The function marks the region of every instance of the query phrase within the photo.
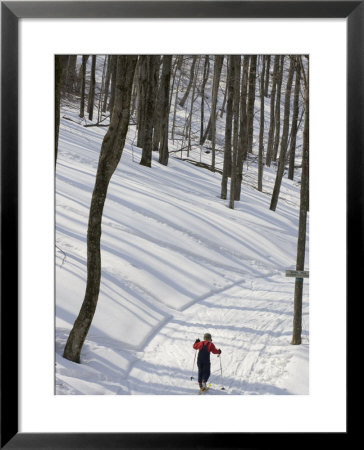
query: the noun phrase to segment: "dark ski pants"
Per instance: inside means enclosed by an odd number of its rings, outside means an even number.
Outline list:
[[[201,362],[199,363],[198,364],[198,383],[205,382],[207,382],[210,376],[210,369],[211,365],[210,362]]]

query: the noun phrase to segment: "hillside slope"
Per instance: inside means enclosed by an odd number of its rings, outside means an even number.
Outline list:
[[[222,350],[221,359],[212,356],[212,388],[208,394],[308,394],[308,281],[304,282],[303,331],[303,345],[290,346],[292,328],[294,279],[285,277],[285,269],[295,267],[299,200],[299,183],[284,178],[277,212],[270,211],[269,206],[276,168],[264,169],[263,193],[256,191],[256,167],[253,159],[245,168],[241,199],[233,211],[219,198],[221,175],[181,160],[179,152],[171,153],[168,167],[161,166],[154,157],[151,169],[139,165],[141,150],[134,146],[135,129],[131,127],[120,163],[110,183],[102,224],[102,278],[98,307],[82,353],[80,366],[62,358],[64,345],[82,303],[86,284],[86,241],[88,213],[101,145],[106,128],[84,127],[77,115],[77,111],[69,106],[62,109],[59,148],[56,175],[56,394],[195,394],[197,389],[193,342],[207,331],[212,334],[215,345]],[[209,162],[205,149],[196,148],[188,158]]]

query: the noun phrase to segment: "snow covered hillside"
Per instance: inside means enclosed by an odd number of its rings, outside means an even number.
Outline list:
[[[170,140],[168,166],[158,164],[158,153],[153,153],[152,168],[140,165],[141,149],[136,146],[136,128],[130,125],[122,158],[110,182],[103,215],[101,247],[102,255],[102,280],[97,309],[81,354],[81,365],[62,358],[66,341],[83,302],[86,284],[87,230],[89,210],[102,141],[107,129],[79,118],[79,105],[71,100],[62,102],[56,175],[56,284],[55,321],[56,327],[55,394],[99,394],[190,395],[198,392],[194,340],[209,331],[216,346],[222,350],[221,358],[211,354],[211,388],[206,395],[288,395],[309,393],[309,282],[304,280],[302,345],[292,345],[294,278],[285,277],[285,269],[294,269],[296,261],[300,189],[298,168],[294,181],[283,178],[277,210],[273,212],[269,208],[278,166],[264,167],[263,192],[257,191],[257,127],[255,131],[254,152],[244,164],[241,201],[235,203],[235,209],[228,209],[228,201],[220,198],[221,174],[190,162],[211,164],[209,148],[196,145],[181,154],[178,130],[175,140]],[[176,124],[184,125],[190,106],[187,100],[186,107],[177,110]],[[217,150],[223,149],[223,118],[217,125]],[[222,168],[222,151],[217,151],[216,167]],[[308,226],[305,261],[308,268]],[[101,64],[96,75],[100,85]],[[259,113],[254,119],[258,128]],[[206,87],[211,90],[210,80]]]
[[[299,196],[299,185],[285,178],[277,212],[269,211],[270,196],[275,176],[274,168],[265,170],[263,194],[255,190],[256,166],[250,163],[243,185],[241,200],[233,211],[219,197],[221,176],[171,156],[168,167],[162,166],[154,159],[152,169],[139,165],[141,151],[133,145],[133,128],[131,128],[120,164],[111,181],[104,211],[102,242],[102,283],[97,310],[84,347],[80,366],[62,358],[64,345],[83,300],[86,281],[86,241],[88,212],[101,145],[106,128],[78,125],[77,110],[62,109],[59,151],[56,182],[56,394],[195,394],[197,389],[193,342],[207,331],[211,333],[216,347],[222,349],[221,360],[212,355],[212,388],[208,394],[308,394],[308,281],[304,282],[303,345],[290,346],[292,327],[294,279],[285,277],[285,269],[295,267]],[[200,160],[200,150],[190,157]]]

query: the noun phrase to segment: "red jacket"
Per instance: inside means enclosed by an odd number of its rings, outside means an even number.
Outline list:
[[[208,342],[207,345],[207,350],[215,354],[219,354],[218,348],[217,350],[215,346],[212,342],[204,341],[201,341],[193,344],[193,348],[196,350],[201,350],[202,347]]]

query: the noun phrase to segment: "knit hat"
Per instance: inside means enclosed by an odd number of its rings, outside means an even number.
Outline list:
[[[205,333],[204,336],[204,340],[212,340],[211,334],[209,333]]]

